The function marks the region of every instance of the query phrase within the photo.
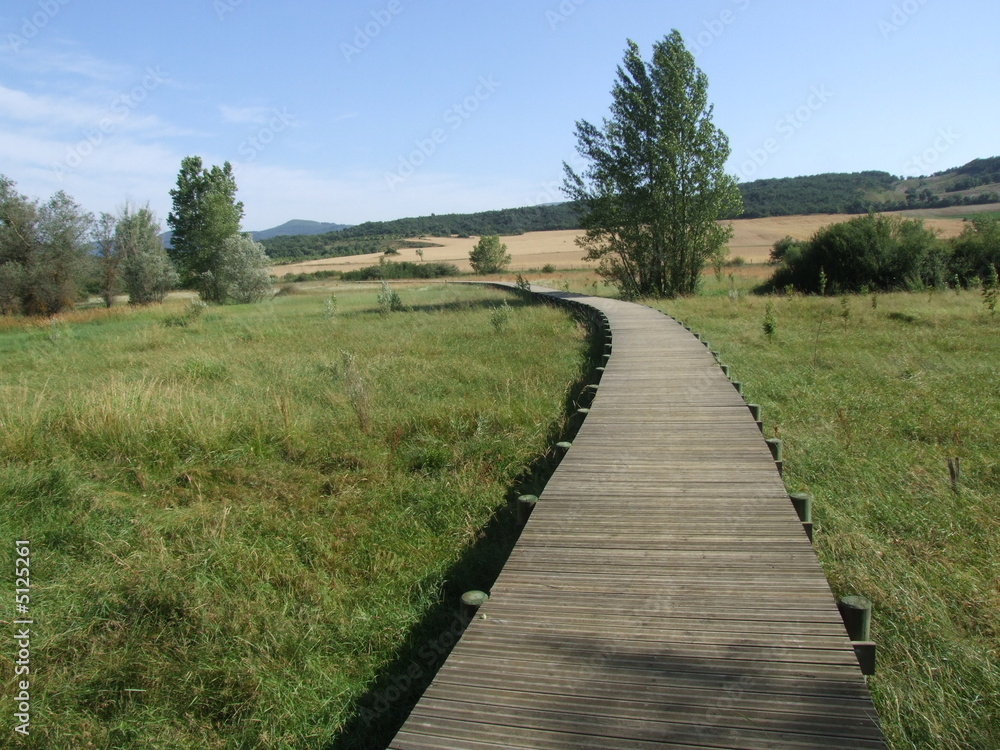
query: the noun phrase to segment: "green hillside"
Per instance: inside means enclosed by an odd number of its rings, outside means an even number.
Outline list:
[[[831,173],[800,177],[757,180],[740,185],[744,206],[743,214],[728,218],[754,218],[822,213],[850,214],[995,203],[1000,203],[1000,157],[991,157],[928,176],[903,179],[882,171],[869,171],[854,173]],[[515,235],[535,231],[579,229],[579,218],[573,202],[464,214],[431,215],[380,222],[369,222],[335,231],[312,235],[277,236],[262,240],[270,257],[277,259],[293,259],[331,257],[381,252],[405,238],[455,236],[477,236],[485,234]]]

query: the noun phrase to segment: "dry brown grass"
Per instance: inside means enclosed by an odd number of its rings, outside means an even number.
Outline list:
[[[730,245],[730,257],[738,256],[753,264],[765,262],[774,243],[785,236],[803,240],[808,239],[821,228],[830,224],[850,220],[851,216],[832,214],[809,215],[737,220],[733,222],[735,233]],[[511,271],[537,269],[549,264],[562,269],[592,269],[596,265],[583,259],[583,252],[574,242],[581,232],[576,230],[536,232],[502,238],[512,256]],[[271,271],[277,275],[306,273],[330,269],[347,271],[377,264],[382,254],[370,254],[310,261],[276,267]],[[424,249],[423,262],[445,262],[454,264],[464,271],[472,271],[467,255],[479,238],[451,238],[432,238],[438,246]],[[961,232],[963,224],[960,217],[948,218],[925,218],[928,227],[939,230],[942,237],[955,237]],[[414,248],[403,248],[392,260],[422,262]]]

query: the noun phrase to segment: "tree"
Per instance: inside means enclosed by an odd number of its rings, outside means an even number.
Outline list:
[[[735,179],[723,172],[730,150],[727,137],[712,123],[713,107],[707,103],[707,77],[698,69],[677,30],[655,45],[651,63],[642,61],[638,46],[630,40],[612,92],[611,118],[599,128],[584,120],[577,123],[578,152],[590,163],[580,175],[565,163],[564,191],[582,207],[581,225],[587,232],[577,241],[587,252],[586,258],[599,261],[598,273],[615,283],[625,295],[671,296],[695,292],[707,261],[724,255],[733,227],[717,223],[720,218],[740,214],[742,203]]]
[[[0,307],[7,314],[19,311],[29,315],[52,315],[74,305],[81,295],[89,247],[89,237],[94,218],[62,191],[56,193],[43,205],[16,192],[13,181],[0,175],[0,300]]]
[[[182,285],[189,286],[198,284],[204,274],[212,270],[216,256],[221,250],[225,239],[239,232],[243,213],[243,203],[235,200],[236,186],[230,162],[225,162],[222,168],[215,166],[205,170],[200,157],[190,156],[182,160],[176,188],[170,191],[173,202],[173,210],[168,216],[168,223],[173,232],[169,254],[180,274]]]
[[[170,290],[177,286],[178,276],[159,238],[160,226],[148,205],[135,211],[126,203],[115,227],[114,238],[115,250],[121,262],[121,273],[129,298],[129,305],[145,305],[162,302]]]
[[[252,240],[249,234],[235,234],[225,239],[220,250],[215,256],[212,268],[203,275],[202,293],[215,301],[223,303],[229,301],[241,304],[261,301],[269,297],[271,292],[270,261],[264,250],[263,245]]]
[[[97,263],[99,270],[101,295],[106,307],[110,308],[120,288],[120,275],[121,257],[115,242],[115,230],[118,219],[112,214],[102,211],[95,224],[93,241],[97,255]]]
[[[507,252],[507,245],[500,242],[499,235],[483,235],[469,254],[471,266],[477,274],[488,274],[501,272],[511,261],[511,257]]]

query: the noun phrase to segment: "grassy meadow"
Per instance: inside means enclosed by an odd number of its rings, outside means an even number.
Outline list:
[[[877,674],[868,681],[891,749],[985,750],[1000,747],[1000,480],[1000,398],[1000,316],[988,315],[978,292],[893,293],[869,297],[760,297],[747,293],[753,279],[734,279],[706,280],[705,296],[653,303],[706,337],[743,384],[747,401],[762,404],[766,436],[783,439],[786,487],[814,494],[815,547],[836,595],[861,594],[874,601],[872,635],[878,646]],[[774,336],[763,333],[769,304],[772,311]],[[960,475],[953,485],[948,461],[959,461]]]
[[[397,720],[453,640],[457,598],[464,589],[488,587],[514,535],[506,500],[532,485],[589,361],[585,329],[564,312],[480,287],[429,285],[398,288],[404,311],[380,314],[376,287],[339,289],[294,287],[267,304],[202,309],[181,298],[150,309],[83,310],[50,320],[0,319],[0,498],[12,597],[14,540],[31,540],[32,733],[17,745],[26,748],[326,748],[384,746]],[[12,649],[4,649],[0,680],[13,684]],[[11,737],[10,714],[1,723]],[[506,299],[509,312],[494,311]]]

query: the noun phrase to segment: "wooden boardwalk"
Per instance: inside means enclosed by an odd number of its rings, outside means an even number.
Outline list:
[[[883,741],[868,691],[824,574],[790,502],[768,448],[745,403],[705,347],[675,321],[649,308],[615,300],[551,293],[596,308],[607,315],[614,347],[589,415],[545,489],[509,559],[481,609],[389,747],[398,750],[525,748],[636,750],[643,748],[882,748]]]

